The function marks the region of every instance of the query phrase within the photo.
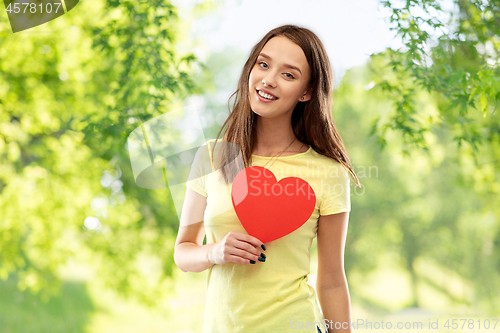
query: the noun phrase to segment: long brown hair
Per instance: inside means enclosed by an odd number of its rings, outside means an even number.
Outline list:
[[[283,25],[268,32],[253,48],[242,70],[237,89],[229,98],[236,96],[233,106],[233,110],[222,126],[218,134],[212,151],[212,155],[222,130],[227,126],[222,142],[228,142],[234,144],[224,144],[220,153],[220,163],[217,168],[220,168],[226,184],[231,183],[239,172],[250,165],[256,134],[256,114],[251,110],[249,98],[249,76],[264,45],[272,38],[278,36],[284,36],[302,48],[311,70],[309,85],[312,89],[312,96],[310,100],[305,102],[298,102],[292,114],[291,122],[294,134],[300,141],[310,146],[318,153],[336,160],[355,178],[357,186],[361,188],[359,180],[352,169],[350,161],[342,140],[337,130],[332,114],[333,73],[327,53],[320,39],[311,30],[293,25]],[[244,159],[237,158],[240,153]]]

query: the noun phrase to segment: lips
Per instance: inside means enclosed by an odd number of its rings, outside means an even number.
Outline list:
[[[259,90],[274,97],[274,98],[278,99],[278,97],[266,90],[262,88],[258,88],[255,90],[259,91]]]

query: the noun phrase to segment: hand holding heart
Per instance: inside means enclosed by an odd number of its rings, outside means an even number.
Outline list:
[[[265,255],[261,255],[261,246],[263,243],[255,237],[242,233],[230,231],[225,237],[218,242],[214,243],[209,253],[209,262],[216,264],[225,264],[231,262],[245,264],[254,264],[258,261],[265,261]]]
[[[257,238],[265,243],[284,237],[302,226],[309,218],[314,210],[316,202],[316,196],[311,186],[303,179],[296,177],[290,177],[284,178],[277,182],[276,178],[270,170],[259,166],[253,166],[243,169],[234,179],[231,190],[232,203],[237,215],[248,234]]]

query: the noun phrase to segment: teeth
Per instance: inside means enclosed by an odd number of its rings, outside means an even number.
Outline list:
[[[270,100],[275,100],[276,98],[259,90],[258,89],[258,93],[260,96]]]

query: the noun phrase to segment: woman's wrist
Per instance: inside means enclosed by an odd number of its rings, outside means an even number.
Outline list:
[[[203,245],[205,248],[206,252],[205,256],[205,260],[210,266],[209,268],[215,264],[215,262],[213,254],[213,250],[215,243],[211,243]]]

